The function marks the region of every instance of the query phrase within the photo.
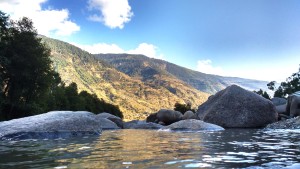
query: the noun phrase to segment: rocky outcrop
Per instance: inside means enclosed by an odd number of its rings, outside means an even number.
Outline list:
[[[178,130],[185,130],[192,131],[207,130],[211,131],[212,129],[213,131],[220,130],[224,130],[224,128],[217,125],[204,122],[200,120],[193,119],[189,119],[187,120],[182,120],[174,123],[168,126],[166,126],[163,128],[161,129]]]
[[[81,111],[77,112],[65,111],[52,111],[44,114],[6,121],[0,123],[0,139],[11,139],[15,140],[30,139],[44,139],[61,138],[65,138],[77,136],[90,135],[98,135],[102,132],[102,128],[106,127],[106,125],[111,124],[109,120],[101,118],[97,119],[93,113]],[[107,127],[111,127],[114,125]]]
[[[288,99],[286,109],[286,114],[289,116],[293,117],[300,116],[300,92],[296,92],[288,96]]]
[[[138,120],[132,120],[134,121],[126,122],[124,124],[124,128],[127,129],[161,129],[163,126],[162,125],[151,122],[140,121]]]
[[[183,120],[192,119],[197,119],[197,117],[194,112],[190,111],[186,111],[183,116],[182,118]]]
[[[96,115],[97,118],[104,118],[109,120],[115,123],[119,128],[123,128],[123,120],[119,117],[113,115],[105,112],[101,113]]]
[[[177,111],[165,109],[162,109],[157,112],[157,116],[156,116],[158,120],[158,121],[162,122],[167,125],[171,124],[178,121],[182,120],[182,115],[183,117],[182,113]]]
[[[269,124],[277,121],[278,115],[272,102],[258,95],[253,92],[248,91],[236,85],[232,85],[210,97],[208,101],[198,107],[197,116],[202,120],[206,122],[216,124],[223,127],[228,128],[238,128],[259,127],[263,127]]]
[[[300,116],[297,117],[285,120],[280,121],[270,124],[266,126],[266,129],[300,129]]]

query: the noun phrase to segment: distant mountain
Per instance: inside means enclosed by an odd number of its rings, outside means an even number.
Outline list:
[[[103,99],[108,102],[119,106],[124,113],[125,120],[140,119],[144,119],[150,113],[152,113],[162,108],[173,108],[176,102],[185,103],[190,103],[195,107],[207,100],[209,94],[200,91],[191,86],[162,69],[156,69],[149,66],[146,68],[141,70],[140,76],[133,76],[135,70],[128,70],[128,72],[124,72],[116,69],[115,66],[82,50],[79,48],[65,42],[41,36],[42,40],[51,50],[51,57],[54,69],[59,73],[63,81],[67,84],[74,82],[78,85],[79,90],[85,90],[91,93],[95,93],[98,97]]]
[[[207,74],[195,71],[161,60],[150,58],[143,55],[119,54],[97,54],[94,56],[100,60],[103,60],[110,64],[120,71],[130,76],[141,80],[145,82],[159,80],[154,77],[168,77],[168,79],[178,79],[199,90],[208,93],[213,94],[221,90],[230,85],[235,84],[240,86],[249,90],[253,90],[266,89],[266,84],[269,82],[263,81],[255,80],[239,78],[235,77],[225,77],[214,75]],[[157,76],[150,76],[154,74]]]

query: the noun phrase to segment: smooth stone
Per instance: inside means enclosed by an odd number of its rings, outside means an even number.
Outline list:
[[[166,126],[163,128],[161,129],[178,130],[189,130],[193,131],[206,130],[212,131],[224,130],[224,128],[220,126],[213,124],[204,122],[204,121],[193,119],[188,119],[186,120],[182,120],[174,123],[168,126]]]
[[[123,120],[119,117],[116,116],[109,113],[103,112],[104,113],[100,113],[95,116],[98,118],[104,118],[109,120],[115,123],[119,128],[123,128]]]
[[[0,123],[0,139],[22,140],[23,139],[42,139],[65,138],[78,136],[89,135],[100,135],[102,131],[104,124],[100,124],[104,122],[102,119],[96,119],[94,114],[89,112],[81,111],[76,112],[68,111],[54,111],[43,114],[6,121]]]

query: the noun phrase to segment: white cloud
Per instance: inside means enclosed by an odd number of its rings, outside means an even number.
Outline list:
[[[197,63],[197,71],[204,73],[211,74],[219,75],[223,75],[224,73],[222,68],[220,67],[215,67],[212,65],[212,61],[208,59],[206,60],[199,60]]]
[[[73,43],[72,44],[81,48],[93,54],[100,54],[100,53],[104,54],[111,53],[118,54],[122,53],[133,54],[140,54],[153,58],[159,59],[163,59],[163,55],[159,53],[159,49],[155,45],[146,43],[143,43],[139,44],[137,48],[129,50],[125,50],[118,46],[119,45],[113,44],[99,43],[91,45],[84,45]]]
[[[51,9],[45,9],[47,10],[42,9],[42,4],[48,0],[0,0],[0,9],[4,12],[9,14],[11,18],[15,20],[23,17],[27,17],[33,20],[34,26],[37,30],[39,34],[42,34],[48,36],[52,34],[60,36],[67,36],[72,34],[80,30],[80,27],[75,23],[69,20],[69,11],[66,9],[59,10]]]
[[[155,46],[151,44],[143,43],[141,43],[137,48],[133,50],[130,50],[126,53],[133,54],[142,54],[152,58],[162,59],[163,57],[163,55],[162,54],[158,54],[158,48]]]
[[[128,2],[128,0],[89,0],[88,3],[88,7],[92,12],[92,10],[96,10],[96,11],[101,13],[99,14],[94,14],[89,16],[89,19],[93,21],[105,23],[103,24],[111,28],[117,28],[117,27],[121,29],[124,27],[124,24],[130,21],[132,16],[133,16],[133,11],[132,13],[131,8]]]

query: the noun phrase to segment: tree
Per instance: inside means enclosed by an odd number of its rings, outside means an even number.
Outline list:
[[[265,98],[269,100],[271,99],[269,95],[265,90],[264,92],[261,88],[259,91],[253,91],[256,93],[259,95],[260,95]]]
[[[53,70],[50,58],[50,50],[42,43],[40,38],[37,37],[37,33],[33,26],[32,21],[27,18],[24,18],[18,21],[8,21],[8,17],[0,11],[0,95],[0,120],[6,120],[28,116],[47,112],[53,110],[74,110],[72,111],[87,110],[96,113],[107,112],[123,118],[123,115],[118,106],[107,103],[103,100],[98,98],[95,94],[90,94],[85,91],[78,94],[78,89],[76,83],[71,83],[67,88],[62,81],[58,73]]]
[[[274,85],[276,83],[273,81],[268,84],[268,88],[271,90],[275,90],[275,92],[274,95],[274,97],[285,97],[289,94],[291,94],[297,91],[300,91],[300,66],[299,64],[299,68],[298,72],[294,73],[289,77],[287,78],[285,82],[281,82],[281,83],[279,87],[276,90],[275,89]]]
[[[195,110],[191,108],[191,104],[190,103],[186,104],[181,104],[177,102],[176,104],[175,102],[174,109],[176,111],[178,111],[182,113],[183,115],[186,111],[190,111],[189,110],[194,112],[195,114]]]
[[[41,39],[37,38],[37,33],[33,26],[33,24],[31,20],[27,18],[22,18],[21,20],[8,22],[8,18],[1,12],[0,14],[1,38],[0,55],[1,59],[0,68],[1,68],[0,75],[0,79],[2,80],[1,89],[5,102],[3,103],[1,112],[5,112],[5,119],[9,119],[27,116],[30,115],[35,114],[45,109],[43,101],[45,96],[49,92],[51,84],[54,83],[54,77],[56,74],[52,68],[51,69],[50,51],[41,41]]]

